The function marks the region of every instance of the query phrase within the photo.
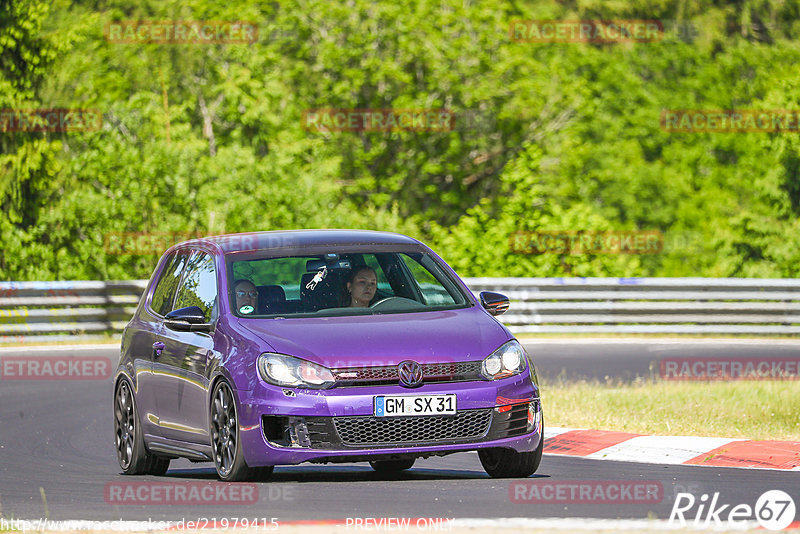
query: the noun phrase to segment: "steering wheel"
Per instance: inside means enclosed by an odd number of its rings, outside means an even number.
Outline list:
[[[388,302],[393,301],[400,299],[400,297],[393,296],[389,296],[379,300],[368,307],[372,308],[376,308]]]
[[[379,300],[370,306],[371,309],[380,309],[385,308],[399,310],[411,308],[416,308],[425,307],[425,305],[415,300],[397,296],[390,296]]]

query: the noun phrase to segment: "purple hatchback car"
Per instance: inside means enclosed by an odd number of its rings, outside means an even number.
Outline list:
[[[543,448],[543,426],[540,393],[534,366],[518,341],[495,317],[509,308],[506,296],[484,291],[478,300],[445,262],[421,242],[399,234],[352,230],[311,230],[238,234],[197,239],[173,246],[163,255],[122,338],[120,363],[114,379],[114,423],[118,460],[124,474],[165,474],[171,459],[182,457],[198,462],[214,462],[219,477],[227,482],[267,477],[276,465],[368,461],[377,472],[390,473],[412,468],[415,459],[476,450],[485,471],[493,477],[528,477],[539,467]]]

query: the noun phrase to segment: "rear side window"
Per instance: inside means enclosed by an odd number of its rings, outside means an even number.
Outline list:
[[[217,297],[216,275],[213,258],[206,252],[194,251],[189,259],[184,279],[176,299],[173,309],[178,309],[191,306],[197,306],[202,310],[205,316],[206,322],[210,322],[216,317],[215,308]]]
[[[168,258],[155,288],[151,301],[151,309],[160,315],[165,316],[172,308],[172,302],[182,274],[186,264],[187,256],[186,252],[180,252]]]

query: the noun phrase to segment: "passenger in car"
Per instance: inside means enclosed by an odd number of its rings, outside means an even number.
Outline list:
[[[235,299],[236,311],[243,314],[253,314],[256,308],[258,294],[254,284],[248,280],[244,279],[239,279],[234,284]]]
[[[375,296],[377,285],[377,275],[374,269],[365,265],[352,268],[346,279],[344,299],[344,306],[349,307],[368,307],[371,301]]]

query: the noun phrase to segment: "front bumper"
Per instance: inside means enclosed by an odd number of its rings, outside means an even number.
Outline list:
[[[323,391],[282,388],[261,384],[252,392],[239,391],[240,438],[247,464],[253,466],[298,464],[304,462],[360,461],[401,456],[432,456],[491,447],[502,447],[524,452],[535,450],[541,439],[541,405],[538,391],[527,374],[491,382],[487,381],[435,384],[428,384],[416,389],[409,389],[398,386],[385,386],[332,389]],[[457,395],[458,413],[454,416],[373,417],[373,400],[375,395],[416,395],[453,393]]]

